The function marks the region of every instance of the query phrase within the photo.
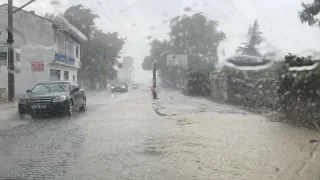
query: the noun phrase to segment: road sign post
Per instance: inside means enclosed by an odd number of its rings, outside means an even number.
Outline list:
[[[184,69],[188,69],[188,55],[177,55],[169,54],[171,55],[167,55],[167,66],[169,66],[178,67],[180,72],[180,78],[176,80],[178,85],[179,85],[180,90],[183,90],[183,87],[182,87],[184,83],[183,84],[184,80],[183,73],[182,73]]]

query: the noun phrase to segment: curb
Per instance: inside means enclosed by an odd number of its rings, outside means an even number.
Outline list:
[[[155,103],[153,100],[152,105],[153,109],[157,115],[162,116],[169,116],[166,114],[162,113],[158,111],[159,110],[155,108]]]

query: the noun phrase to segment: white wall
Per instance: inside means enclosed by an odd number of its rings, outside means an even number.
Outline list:
[[[66,55],[75,59],[75,64],[74,66],[78,68],[80,67],[80,48],[81,48],[79,43],[78,43],[71,38],[67,36],[62,32],[57,30],[54,30],[54,34],[56,41],[55,43],[56,47],[56,52],[58,52],[58,53]],[[65,42],[67,45],[67,53],[65,54]],[[78,58],[76,55],[76,47],[78,47]]]
[[[77,68],[72,67],[60,64],[54,63],[50,63],[48,69],[51,69],[60,70],[60,75],[61,79],[59,80],[69,80],[73,81],[73,75],[75,75],[75,80],[77,83]],[[69,79],[64,79],[64,71],[68,71],[69,73]]]
[[[22,36],[15,32],[14,33],[14,46],[20,49],[20,64],[16,65],[21,69],[21,73],[15,74],[15,90],[16,95],[24,94],[26,89],[33,87],[37,82],[45,80],[49,80],[50,76],[49,65],[54,59],[54,37],[52,25],[52,22],[45,19],[21,10],[13,14],[13,25],[14,29],[19,30],[23,34]],[[7,25],[7,5],[2,5],[0,8],[0,31],[2,32],[0,36],[0,44],[5,44],[7,39],[7,34],[5,28]],[[31,72],[31,61],[43,61],[45,67],[43,72]],[[0,87],[4,87],[7,88],[7,66],[2,66],[0,74]],[[26,44],[23,42],[26,41]]]

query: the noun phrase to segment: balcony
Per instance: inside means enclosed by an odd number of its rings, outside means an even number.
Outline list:
[[[75,59],[71,57],[69,57],[63,54],[55,53],[55,62],[63,63],[69,65],[75,66]]]

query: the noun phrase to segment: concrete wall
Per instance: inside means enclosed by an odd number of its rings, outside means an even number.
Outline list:
[[[49,20],[23,10],[21,10],[13,14],[14,40],[14,45],[16,52],[20,53],[20,63],[15,58],[15,66],[20,68],[20,73],[15,73],[15,94],[18,96],[24,94],[26,90],[31,88],[37,83],[41,81],[50,80],[50,69],[60,70],[60,80],[64,80],[63,71],[69,71],[69,80],[73,80],[73,75],[75,75],[75,81],[77,81],[77,70],[80,66],[80,44],[70,37],[67,36],[62,32],[53,29],[53,22]],[[6,44],[7,38],[7,32],[5,29],[8,23],[7,18],[7,5],[0,5],[0,52],[7,49],[7,47],[1,47]],[[61,52],[65,55],[64,46],[67,42],[67,56],[73,57],[75,60],[75,65],[65,65],[62,63],[54,63],[56,52]],[[8,76],[7,66],[0,66],[0,88],[7,88]],[[42,61],[44,64],[44,71],[40,72],[31,72],[31,62],[35,61]],[[76,56],[76,48],[78,45],[79,57]]]
[[[73,81],[73,74],[75,76],[75,80],[74,81],[77,82],[77,69],[73,67],[71,67],[64,65],[55,63],[51,63],[49,67],[49,69],[61,70],[60,71],[60,75],[61,79],[59,80],[69,80]],[[64,71],[68,71],[69,73],[69,79],[64,79]]]
[[[21,72],[15,74],[16,95],[24,94],[26,89],[28,89],[36,84],[37,82],[45,80],[49,80],[49,73],[48,64],[53,61],[54,55],[54,36],[52,26],[52,22],[43,18],[22,10],[17,12],[13,16],[13,26],[15,30],[19,30],[20,33],[14,31],[14,47],[20,49],[20,63],[15,61],[16,66],[20,68]],[[7,39],[7,32],[5,29],[8,23],[7,18],[7,5],[2,5],[0,8],[0,31],[2,32],[0,36],[0,44],[5,44]],[[45,67],[43,72],[31,72],[31,61],[43,61]],[[7,88],[7,66],[2,66],[0,74],[0,87],[4,87]]]

